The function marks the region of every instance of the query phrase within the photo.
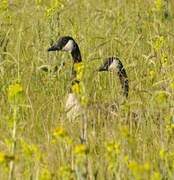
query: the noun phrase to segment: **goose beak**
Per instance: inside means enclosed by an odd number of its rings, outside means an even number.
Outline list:
[[[104,66],[100,66],[102,67],[99,67],[98,71],[107,71],[107,68]]]
[[[49,48],[48,47],[48,51],[60,51],[62,49],[56,44],[54,45]]]

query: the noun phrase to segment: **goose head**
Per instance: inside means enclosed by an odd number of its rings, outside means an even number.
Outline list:
[[[62,36],[64,37],[60,37],[58,41],[49,48],[48,47],[48,51],[62,51],[73,52],[71,51],[75,50],[76,46],[76,43],[72,37],[68,36]]]
[[[109,57],[111,58],[107,58],[103,64],[102,64],[98,70],[101,71],[117,71],[123,67],[122,63],[121,62],[118,58],[114,57]]]
[[[69,36],[62,36],[64,37],[60,37],[58,41],[49,48],[48,47],[48,51],[63,51],[70,52],[75,63],[76,62],[80,62],[82,61],[81,56],[80,50],[77,44],[73,38]]]
[[[99,71],[116,71],[118,75],[122,86],[123,92],[126,97],[128,97],[129,87],[129,83],[127,74],[125,68],[123,66],[122,62],[116,57],[110,57],[108,58],[107,58],[103,64],[102,64],[98,70]]]

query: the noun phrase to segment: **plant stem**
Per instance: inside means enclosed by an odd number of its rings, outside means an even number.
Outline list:
[[[17,121],[17,107],[15,106],[13,110],[13,125],[12,134],[12,138],[13,142],[11,148],[11,152],[12,156],[15,156],[16,144],[16,135]],[[9,179],[8,177],[9,180],[15,179],[14,178],[14,169],[15,167],[14,160],[10,161]]]

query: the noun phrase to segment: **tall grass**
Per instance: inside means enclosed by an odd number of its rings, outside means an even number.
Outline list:
[[[173,71],[174,65],[174,1],[160,0],[121,0],[106,0],[99,1],[95,0],[53,0],[49,1],[43,0],[22,0],[1,0],[0,5],[0,22],[1,26],[0,37],[0,148],[0,179],[113,179],[174,179],[174,143],[173,139],[174,131],[174,75]],[[72,61],[70,55],[66,53],[47,53],[47,48],[62,35],[70,35],[77,41],[80,47],[85,67],[84,82],[89,99],[90,108],[88,110],[88,144],[80,144],[81,119],[69,122],[64,111],[65,99],[70,82]],[[127,71],[130,84],[130,91],[128,100],[124,103],[118,76],[114,73],[96,73],[95,71],[100,65],[103,59],[110,56],[119,56]],[[58,73],[47,73],[37,70],[41,65],[46,64],[52,67],[59,65],[65,62],[63,69]],[[15,100],[19,95],[22,100],[13,102],[8,97],[12,93]],[[117,112],[109,107],[115,103],[118,107]],[[22,89],[9,89],[16,85]]]

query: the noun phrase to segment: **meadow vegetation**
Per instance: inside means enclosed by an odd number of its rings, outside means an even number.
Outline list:
[[[0,112],[0,179],[34,179],[45,180],[58,179],[62,180],[79,179],[114,179],[132,179],[147,180],[174,179],[174,52],[174,1],[169,0],[47,0],[0,0]],[[48,53],[46,49],[62,35],[70,35],[77,41],[81,51],[85,67],[84,83],[89,105],[93,106],[87,110],[88,116],[88,143],[82,144],[80,140],[81,118],[69,122],[64,111],[65,99],[70,82],[72,63],[70,53]],[[100,65],[103,59],[110,56],[118,56],[124,65],[128,75],[130,87],[129,97],[126,101],[122,94],[119,79],[115,73],[99,73],[95,71]],[[46,64],[53,68],[56,64],[59,68],[64,62],[65,64],[59,72],[40,72],[39,67]],[[118,107],[117,111],[109,109],[114,103]]]

